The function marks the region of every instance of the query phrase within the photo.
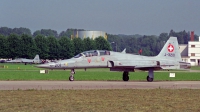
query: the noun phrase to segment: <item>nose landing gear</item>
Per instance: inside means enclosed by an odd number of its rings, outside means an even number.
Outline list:
[[[74,81],[74,76],[75,72],[74,69],[71,69],[70,78],[69,76],[69,81]]]

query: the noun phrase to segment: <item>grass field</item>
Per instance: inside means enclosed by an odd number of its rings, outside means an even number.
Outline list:
[[[32,89],[30,90],[0,91],[0,111],[6,112],[17,111],[24,111],[33,112],[31,111],[44,112],[62,111],[69,112],[101,112],[103,111],[108,112],[112,111],[119,112],[200,112],[200,106],[199,104],[200,100],[200,89],[110,89],[106,90],[102,89],[96,90],[34,90]],[[0,68],[0,80],[68,80],[70,70],[49,70],[48,74],[39,74],[39,68],[34,67],[34,65],[12,64],[0,64],[0,67],[5,66],[5,68]],[[90,69],[86,71],[82,70],[76,70],[75,80],[121,80],[122,72],[110,72],[109,69]],[[177,80],[200,80],[200,72],[175,71],[163,71],[161,72],[155,72],[155,81],[166,80],[164,81]],[[130,80],[142,81],[146,80],[147,72],[130,72]],[[176,78],[169,78],[169,73],[172,72],[176,73]],[[199,67],[195,67],[194,70],[200,70]]]
[[[34,67],[34,65],[14,64],[10,64],[6,63],[5,65],[1,64],[0,66],[4,66],[6,68],[0,68],[0,80],[68,80],[69,74],[70,74],[70,70],[49,70],[49,73],[47,74],[40,74],[40,72],[38,72],[42,69]],[[109,69],[105,69],[87,69],[86,71],[82,69],[80,69],[76,70],[75,79],[76,80],[100,80],[104,81],[109,80],[122,80],[122,72],[110,72]],[[193,80],[197,81],[200,80],[200,73],[198,72],[178,71],[159,71],[154,73],[155,76],[154,77],[155,81],[169,81],[180,80],[178,81],[187,80]],[[141,71],[138,71],[134,72],[130,72],[129,78],[130,76],[130,81],[132,80],[141,81],[145,81],[148,73],[146,72]],[[170,72],[176,73],[176,77],[174,78],[170,78],[169,75]],[[195,67],[194,66],[195,70],[200,70],[200,67]]]
[[[14,91],[0,91],[0,111],[12,112],[15,111],[24,111],[51,112],[55,111],[60,112],[60,111],[71,112],[103,112],[101,111],[108,112],[200,112],[200,106],[199,104],[200,100],[200,90],[182,89],[178,90],[158,89],[143,90],[139,89],[121,89],[117,90],[111,89],[113,90],[59,90],[49,91],[43,90],[32,90],[20,91],[22,90]]]
[[[200,70],[200,66],[192,66],[191,69],[194,70]]]

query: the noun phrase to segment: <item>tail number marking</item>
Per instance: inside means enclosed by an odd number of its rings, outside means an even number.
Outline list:
[[[54,65],[50,65],[50,67],[54,67],[58,68],[61,67],[61,64],[56,64]]]
[[[165,56],[172,57],[175,57],[175,54],[173,53],[165,53],[164,57]]]

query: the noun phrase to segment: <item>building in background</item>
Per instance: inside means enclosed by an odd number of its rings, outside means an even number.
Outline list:
[[[197,66],[195,65],[200,65],[200,38],[199,36],[199,41],[189,41],[188,44],[188,57],[190,57],[190,58],[189,62],[191,63],[191,65]]]
[[[191,40],[187,42],[189,43],[187,44],[180,44],[179,46],[181,55],[182,61],[191,63],[192,66],[200,66],[200,38],[199,36],[199,41],[194,41],[194,32],[191,32]]]
[[[107,37],[106,32],[100,31],[82,31],[76,30],[78,31],[74,31],[73,34],[72,36],[71,34],[71,39],[75,38],[79,38],[78,37],[82,39],[87,38],[88,37],[93,39],[93,40],[98,37],[100,36],[105,38],[107,41]]]

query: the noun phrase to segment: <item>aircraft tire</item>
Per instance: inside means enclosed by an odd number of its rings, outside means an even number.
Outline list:
[[[129,81],[129,79],[128,72],[124,72],[123,75],[123,81]]]
[[[123,77],[123,81],[129,81],[129,76],[125,76],[127,77]]]
[[[150,78],[148,75],[147,78],[148,83],[149,82],[153,82],[153,78]]]
[[[70,76],[69,79],[69,81],[74,81],[74,77],[72,76]]]

